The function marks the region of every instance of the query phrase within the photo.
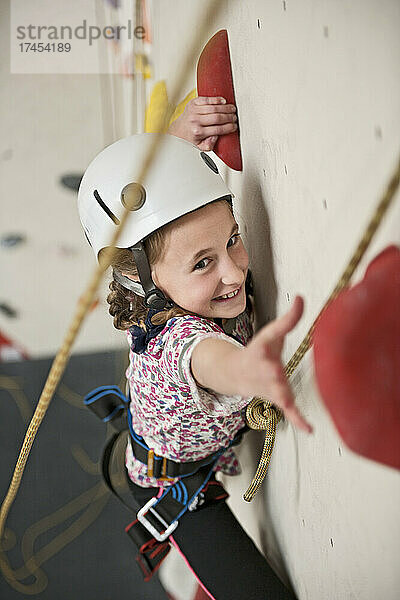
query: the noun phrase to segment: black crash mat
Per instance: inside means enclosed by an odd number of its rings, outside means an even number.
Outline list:
[[[37,435],[16,500],[11,509],[6,525],[6,537],[0,558],[11,570],[12,581],[8,582],[1,573],[0,580],[0,599],[5,600],[20,600],[28,597],[43,600],[70,600],[74,598],[89,600],[165,600],[166,596],[156,576],[146,584],[135,560],[136,548],[123,529],[136,517],[110,493],[102,482],[99,466],[99,458],[106,438],[111,432],[82,403],[83,396],[93,388],[108,384],[123,384],[127,352],[106,352],[72,357]],[[23,440],[29,422],[50,368],[51,359],[8,363],[0,363],[0,495],[3,502]],[[123,443],[114,460],[115,482],[124,494],[123,465]]]

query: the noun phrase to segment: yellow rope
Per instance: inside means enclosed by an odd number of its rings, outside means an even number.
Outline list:
[[[347,286],[355,270],[368,247],[394,197],[399,186],[400,176],[400,160],[399,160],[385,192],[378,204],[372,217],[352,257],[334,289],[301,343],[285,367],[285,376],[290,377],[293,373],[312,344],[312,338],[314,330],[322,314],[330,303],[335,299],[341,290]],[[266,430],[265,442],[256,472],[250,485],[243,496],[244,500],[250,502],[254,497],[261,485],[266,475],[270,461],[274,443],[277,422],[282,418],[281,412],[264,399],[254,397],[247,407],[246,420],[250,428]]]
[[[73,344],[95,297],[98,286],[115,253],[115,248],[125,226],[130,210],[126,208],[121,218],[121,222],[110,241],[110,249],[95,270],[84,293],[79,300],[76,310],[61,347],[53,362],[47,379],[25,436],[8,491],[0,510],[0,539],[2,538],[8,513],[14,501],[20,485],[27,460],[31,450],[36,434],[43,419],[59,382],[65,370]],[[213,23],[223,3],[216,0],[211,0],[206,7],[203,18],[198,27],[194,29],[197,33],[190,50],[187,54],[171,98],[172,105],[177,105],[183,89],[185,81],[195,62],[200,50],[200,46],[207,34],[211,23]],[[143,181],[157,152],[162,134],[155,135],[145,158],[138,181]],[[169,115],[164,115],[164,119],[169,119]]]

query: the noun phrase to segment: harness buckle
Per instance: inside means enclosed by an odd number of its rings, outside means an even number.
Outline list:
[[[167,458],[165,457],[163,457],[162,462],[161,472],[161,476],[159,477],[157,477],[157,479],[164,482],[169,481],[173,481],[174,479],[175,478],[168,477],[166,473],[167,473]]]
[[[147,473],[148,477],[153,477],[154,465],[154,451],[151,449],[148,450],[147,463]]]
[[[153,497],[138,511],[137,516],[138,521],[146,528],[157,541],[162,542],[166,540],[173,532],[177,528],[179,521],[177,520],[170,524],[167,523],[156,511],[152,506],[158,501],[157,497]],[[165,528],[165,530],[160,532],[153,525],[145,516],[149,511]]]
[[[156,477],[160,481],[167,482],[171,482],[175,479],[167,476],[167,458],[162,456],[161,474],[158,478],[154,473],[154,465],[155,455],[154,450],[150,449],[149,448],[147,456],[147,473],[148,477]]]

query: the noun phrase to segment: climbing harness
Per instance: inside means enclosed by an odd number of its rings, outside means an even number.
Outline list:
[[[128,429],[130,442],[135,458],[147,466],[147,476],[156,478],[160,484],[159,494],[151,498],[139,510],[134,521],[127,526],[126,531],[138,548],[137,560],[147,581],[157,569],[170,549],[169,537],[179,525],[179,520],[188,512],[229,497],[220,482],[211,479],[215,465],[222,454],[229,448],[239,443],[248,427],[242,428],[227,446],[200,460],[181,463],[157,455],[133,429],[131,413],[129,409],[130,399],[115,385],[98,387],[85,396],[84,404],[105,423],[112,425],[117,431],[108,441],[103,453],[102,464],[103,477],[110,490],[131,510],[132,509],[115,490],[110,477],[110,463],[113,450],[122,432]]]
[[[356,268],[359,264],[380,224],[393,200],[400,183],[400,160],[398,160],[396,167],[383,196],[377,206],[354,253],[334,289],[294,354],[285,367],[285,376],[290,377],[293,373],[312,344],[312,337],[317,323],[326,308],[348,284]],[[244,500],[250,502],[258,491],[266,475],[273,449],[277,423],[282,419],[282,412],[265,399],[256,397],[252,399],[247,408],[246,415],[246,422],[251,429],[266,430],[264,446],[256,472],[250,485],[243,496]]]

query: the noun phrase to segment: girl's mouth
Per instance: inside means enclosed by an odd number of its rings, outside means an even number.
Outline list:
[[[242,286],[240,286],[240,287],[233,291],[227,294],[222,295],[215,298],[212,300],[219,302],[226,302],[236,297],[240,292],[242,288]]]

